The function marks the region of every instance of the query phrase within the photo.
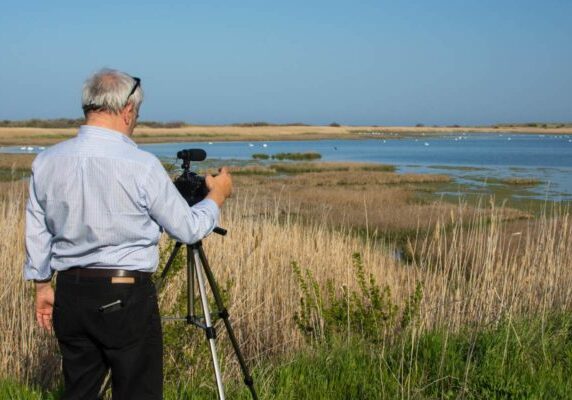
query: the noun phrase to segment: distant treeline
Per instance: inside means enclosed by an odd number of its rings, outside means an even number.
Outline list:
[[[57,119],[43,119],[13,120],[0,120],[0,127],[22,127],[45,128],[70,128],[77,127],[84,123],[84,119],[70,119],[61,118]]]
[[[531,122],[526,123],[506,123],[496,124],[492,126],[495,128],[500,128],[519,127],[523,127],[546,128],[565,128],[572,127],[572,123],[551,123]]]
[[[0,127],[20,127],[43,128],[77,128],[85,122],[83,118],[72,119],[66,118],[60,118],[56,119],[39,119],[17,120],[0,120]],[[559,123],[553,122],[549,123],[537,122],[529,122],[527,123],[502,123],[490,125],[490,127],[495,128],[527,127],[542,128],[568,128],[572,127],[572,122],[566,123]],[[159,121],[140,121],[137,125],[153,128],[179,128],[193,125],[182,121],[157,122]],[[262,121],[255,121],[253,122],[233,123],[229,126],[242,127],[255,127],[278,126],[311,126],[311,124],[296,122],[279,124]],[[454,128],[470,127],[468,126],[455,124],[453,125],[441,125],[445,127]],[[335,121],[327,125],[334,127],[342,126]],[[417,123],[415,127],[425,127],[426,125],[422,123]],[[432,127],[442,127],[439,125],[432,125]],[[384,125],[371,125],[375,127]]]
[[[0,120],[0,127],[20,127],[43,128],[49,128],[53,129],[58,128],[77,128],[85,122],[84,118],[73,119],[60,118],[56,119],[39,119],[17,120]],[[177,128],[187,126],[187,123],[179,121],[166,122],[148,121],[141,121],[137,124],[140,126],[145,126],[153,128]]]
[[[275,126],[309,126],[311,125],[299,122],[280,124],[271,123],[262,121],[256,121],[254,122],[235,123],[231,124],[231,126],[242,127],[254,127]]]
[[[76,128],[83,124],[85,120],[82,118],[75,119],[60,118],[56,119],[39,119],[17,120],[0,120],[0,127],[21,127],[44,128]],[[192,125],[182,121],[160,122],[156,121],[140,121],[137,125],[153,128],[178,128]],[[282,124],[275,124],[261,121],[259,122],[254,122],[236,123],[230,124],[231,126],[242,127],[282,126],[308,126],[310,125],[299,122]]]

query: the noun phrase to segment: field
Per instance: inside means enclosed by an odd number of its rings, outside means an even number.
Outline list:
[[[188,125],[174,128],[138,126],[135,131],[134,138],[138,143],[151,143],[181,141],[243,141],[288,140],[347,139],[370,137],[378,137],[393,138],[406,136],[429,135],[452,133],[504,132],[546,134],[572,134],[572,127],[568,125],[548,125],[544,127],[533,123],[534,126],[507,125],[488,127],[438,127],[378,126],[327,126],[299,125],[229,126],[208,126]],[[53,144],[65,139],[70,138],[76,134],[78,128],[0,127],[0,146],[13,145],[25,145],[32,146]]]
[[[233,168],[236,191],[223,210],[221,225],[229,229],[227,237],[213,235],[205,240],[205,248],[231,314],[231,318],[261,398],[298,399],[454,399],[571,398],[572,348],[572,224],[567,208],[548,204],[533,210],[506,207],[487,197],[478,202],[444,202],[432,194],[437,186],[450,184],[447,175],[396,174],[390,166],[361,164],[301,162],[242,166]],[[0,398],[55,399],[62,381],[55,338],[37,330],[32,317],[32,286],[22,281],[25,182],[1,182],[0,211],[1,258],[0,309]],[[165,323],[166,399],[215,398],[215,388],[203,332],[175,323]],[[185,305],[183,261],[180,257],[173,266],[175,271],[159,297],[163,315],[179,314]],[[249,399],[225,334],[218,341],[229,398]],[[4,161],[0,167],[27,170],[31,159],[24,156]],[[173,245],[165,237],[162,243],[163,261]],[[224,332],[219,320],[218,332]]]

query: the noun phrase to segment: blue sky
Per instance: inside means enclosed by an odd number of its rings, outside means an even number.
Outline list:
[[[141,78],[147,97],[140,113],[143,120],[181,120],[200,125],[251,121],[360,124],[490,124],[499,122],[572,121],[572,0],[518,1],[501,0],[457,1],[204,1],[46,1],[4,1],[0,9],[0,119],[81,117],[80,100],[81,85],[87,76],[101,67],[118,68]]]

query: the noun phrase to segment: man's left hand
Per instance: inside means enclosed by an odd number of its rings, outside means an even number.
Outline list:
[[[42,283],[36,282],[36,318],[38,323],[42,328],[52,332],[52,319],[54,299],[54,291],[50,282]]]

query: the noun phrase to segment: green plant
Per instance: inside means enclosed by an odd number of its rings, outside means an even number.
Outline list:
[[[386,333],[394,327],[398,309],[397,305],[392,300],[389,286],[381,287],[372,274],[366,275],[362,258],[359,253],[354,253],[352,257],[356,290],[344,285],[338,291],[331,280],[326,282],[326,287],[322,289],[309,270],[303,271],[295,261],[291,263],[292,269],[298,283],[301,293],[299,310],[295,314],[294,319],[301,332],[310,340],[329,340],[336,335],[357,336],[376,342],[382,339]],[[407,324],[413,319],[413,315],[418,312],[418,306],[421,299],[421,289],[419,286],[407,306]]]

